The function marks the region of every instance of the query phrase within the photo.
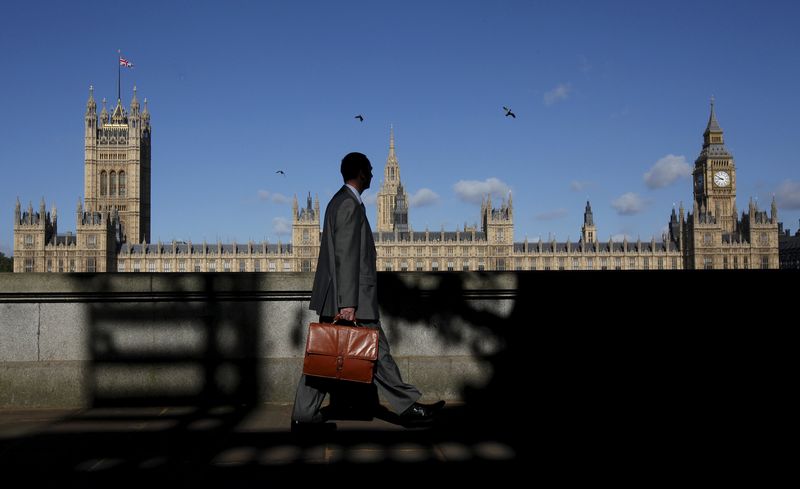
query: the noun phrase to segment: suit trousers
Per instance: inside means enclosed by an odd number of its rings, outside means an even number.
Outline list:
[[[378,329],[379,333],[378,356],[373,377],[373,383],[377,388],[381,397],[388,402],[394,412],[400,414],[416,402],[421,396],[420,391],[414,386],[403,381],[398,367],[391,354],[388,341],[379,321],[359,323],[362,327],[369,327]],[[324,421],[320,412],[321,406],[327,392],[327,388],[332,383],[327,379],[323,379],[302,375],[298,384],[291,420],[308,423]],[[332,322],[330,318],[322,317],[320,322]],[[333,382],[347,382],[334,380]]]

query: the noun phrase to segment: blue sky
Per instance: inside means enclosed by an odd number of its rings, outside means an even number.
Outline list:
[[[117,48],[136,66],[122,73],[123,102],[129,104],[135,83],[140,100],[148,98],[153,124],[152,240],[288,240],[292,197],[318,194],[323,203],[341,185],[338,162],[349,151],[363,151],[372,160],[376,176],[366,200],[378,190],[388,150],[389,125],[393,123],[402,179],[411,197],[410,221],[415,230],[462,227],[479,221],[480,191],[513,192],[516,239],[578,239],[586,198],[591,200],[600,238],[661,236],[674,202],[692,206],[689,170],[700,150],[712,94],[729,149],[736,159],[739,210],[753,197],[766,208],[775,193],[781,220],[794,232],[800,216],[800,155],[796,149],[800,103],[800,56],[799,3],[787,1],[584,2],[482,1],[438,2],[419,2],[170,2],[5,2],[0,9],[0,47],[2,110],[0,121],[0,251],[11,254],[14,200],[58,206],[60,231],[75,230],[74,209],[83,189],[83,118],[89,85],[94,85],[96,99],[116,99]],[[503,105],[515,111],[517,119],[504,117]]]

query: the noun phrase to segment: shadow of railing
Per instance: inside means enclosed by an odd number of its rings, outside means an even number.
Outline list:
[[[232,275],[196,274],[171,277],[155,276],[160,286],[155,290],[134,295],[115,293],[113,301],[89,302],[88,319],[87,350],[90,356],[87,384],[92,407],[125,406],[159,406],[190,405],[196,406],[251,405],[257,402],[259,393],[258,357],[258,330],[263,320],[259,304],[249,296],[259,285],[252,274]],[[112,285],[103,275],[97,275],[98,290],[107,291]],[[240,294],[247,294],[247,300],[239,300]]]

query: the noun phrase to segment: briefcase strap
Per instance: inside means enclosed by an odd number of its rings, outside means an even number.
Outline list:
[[[337,324],[337,322],[343,320],[343,319],[340,314],[337,313],[334,317],[332,323],[333,324]],[[363,327],[363,324],[359,324],[358,320],[356,317],[354,321],[352,321],[352,322],[354,326],[359,327]]]

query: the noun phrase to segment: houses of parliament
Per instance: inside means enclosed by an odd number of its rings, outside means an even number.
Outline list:
[[[759,209],[752,199],[740,215],[736,205],[737,178],[734,158],[727,148],[712,102],[709,119],[703,135],[703,145],[692,172],[693,200],[691,209],[673,209],[668,221],[668,230],[659,241],[601,241],[589,201],[586,205],[578,242],[532,241],[514,242],[514,209],[511,195],[496,204],[488,195],[480,207],[480,225],[451,231],[414,231],[409,220],[408,197],[401,180],[393,132],[377,202],[376,243],[379,270],[394,271],[609,270],[716,269],[779,268],[779,231],[777,211],[774,198],[769,212]],[[59,234],[56,206],[48,213],[43,199],[36,212],[30,203],[24,211],[18,199],[14,213],[14,272],[314,272],[320,243],[320,202],[309,195],[302,208],[295,197],[292,212],[292,230],[290,243],[151,242],[151,126],[147,100],[141,107],[135,90],[127,111],[119,98],[110,116],[104,99],[100,117],[91,87],[84,117],[84,200],[75,206],[76,231]]]

